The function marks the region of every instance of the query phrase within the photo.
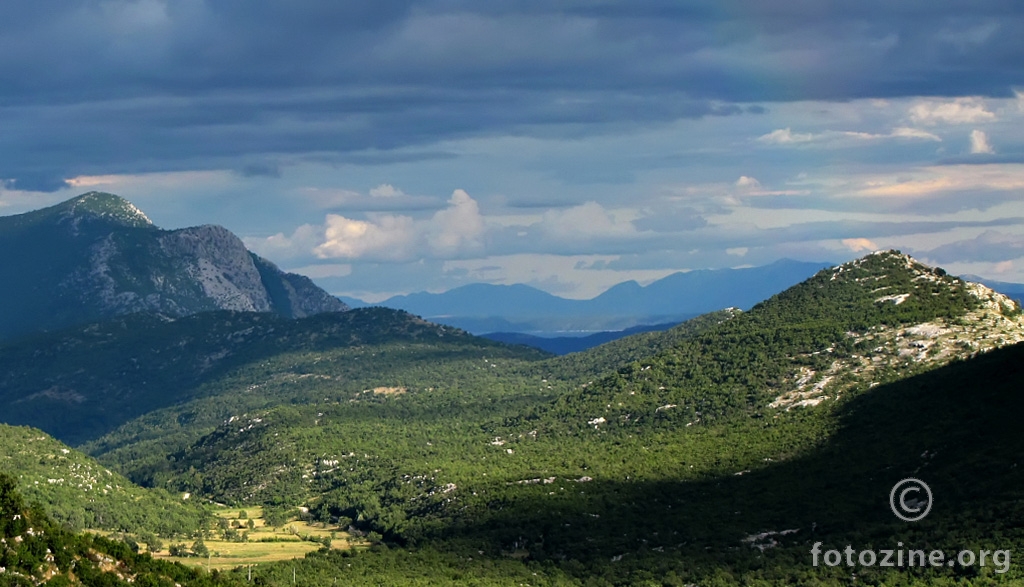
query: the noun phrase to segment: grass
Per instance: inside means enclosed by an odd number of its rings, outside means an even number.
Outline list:
[[[211,569],[227,570],[241,566],[254,565],[304,557],[308,553],[323,548],[323,543],[302,539],[307,538],[321,539],[332,536],[331,548],[340,550],[363,547],[364,543],[358,538],[352,536],[339,527],[293,520],[278,528],[269,527],[264,523],[262,507],[228,508],[224,507],[214,511],[215,524],[211,528],[211,535],[203,541],[211,554],[207,557],[171,557],[165,547],[161,552],[153,554],[154,558]],[[223,540],[220,520],[225,520],[231,528],[238,524],[243,528],[235,528],[239,533],[248,532],[248,542]],[[247,527],[249,520],[253,520],[253,530]],[[244,510],[246,517],[240,515]]]

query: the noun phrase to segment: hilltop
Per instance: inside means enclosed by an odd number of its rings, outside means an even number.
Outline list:
[[[155,227],[141,210],[118,196],[92,191],[55,206],[14,216],[0,217],[0,249],[18,252],[0,259],[0,304],[6,309],[0,316],[0,340],[133,313],[150,312],[173,318],[218,309],[274,313],[291,318],[344,309],[348,307],[313,284],[308,278],[280,271],[275,265],[248,251],[239,238],[221,226],[204,226],[167,231]]]

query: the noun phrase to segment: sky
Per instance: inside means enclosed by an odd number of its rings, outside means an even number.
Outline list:
[[[0,215],[22,213],[98,189],[130,199],[164,229],[221,223],[282,269],[306,274],[330,292],[376,301],[398,293],[445,290],[468,283],[525,283],[564,297],[588,298],[623,280],[651,281],[676,271],[762,265],[782,258],[839,263],[879,248],[896,248],[955,273],[1024,283],[1024,5],[1017,0],[749,0],[509,1],[189,0],[11,0],[0,3]]]

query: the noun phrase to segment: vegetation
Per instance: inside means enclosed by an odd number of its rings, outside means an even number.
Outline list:
[[[20,491],[30,501],[45,504],[47,513],[56,522],[78,530],[89,528],[134,533],[146,532],[168,538],[189,534],[199,527],[204,516],[200,507],[160,489],[146,490],[101,465],[91,458],[59,442],[37,429],[0,425],[0,471],[6,471],[15,476]]]
[[[53,522],[38,507],[26,508],[13,479],[0,472],[0,581],[0,585],[34,587],[43,583],[53,586],[85,585],[111,587],[133,585],[168,587],[179,585],[210,587],[241,585],[242,581],[226,575],[212,575],[180,565],[156,560],[146,554],[139,554],[127,543],[89,534],[71,533]]]
[[[138,483],[229,504],[189,536],[170,543],[168,556],[227,551],[301,514],[319,542],[304,559],[224,572],[217,578],[283,586],[300,576],[302,584],[477,585],[848,585],[853,572],[858,583],[881,585],[983,585],[1024,579],[1016,567],[1001,575],[980,566],[900,569],[811,566],[810,547],[891,549],[899,542],[924,549],[1020,549],[1024,544],[1024,487],[1018,462],[1024,443],[1016,429],[1024,398],[1019,390],[1024,344],[976,354],[1021,339],[1020,307],[984,297],[964,283],[897,253],[886,253],[828,270],[742,314],[711,315],[666,332],[626,339],[588,352],[557,358],[485,341],[419,321],[406,314],[377,309],[289,322],[265,316],[213,314],[118,333],[116,323],[45,339],[69,352],[51,365],[49,379],[26,358],[47,351],[44,345],[2,350],[25,377],[24,390],[60,381],[88,390],[117,389],[137,418],[90,429],[85,450]],[[893,517],[886,502],[892,484],[910,475],[927,480],[937,498],[928,519],[910,526]],[[91,380],[79,372],[86,363],[121,367],[117,377]],[[910,332],[924,322],[936,334],[922,343]],[[342,549],[346,532],[368,548]],[[133,390],[144,382],[163,388],[165,395]],[[218,564],[248,560],[237,550]]]

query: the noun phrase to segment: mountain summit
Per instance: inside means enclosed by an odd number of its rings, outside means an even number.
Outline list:
[[[285,273],[268,261],[248,251],[240,239],[223,227],[209,225],[168,231],[157,228],[142,211],[128,201],[113,194],[90,192],[54,206],[16,216],[0,217],[0,249],[9,253],[0,259],[0,303],[5,310],[0,315],[0,340],[43,330],[52,330],[89,321],[138,312],[152,312],[175,318],[199,312],[217,310],[271,312],[291,318],[331,311],[344,311],[348,307],[301,275]]]
[[[878,385],[1002,347],[1024,342],[1024,318],[1019,303],[980,284],[965,281],[896,251],[879,251],[856,260],[827,269],[736,316],[603,379],[560,398],[559,417],[564,422],[587,409],[588,420],[576,419],[577,424],[598,418],[607,423],[601,429],[626,428],[649,424],[669,427],[741,415],[773,418],[781,411],[829,405]]]

